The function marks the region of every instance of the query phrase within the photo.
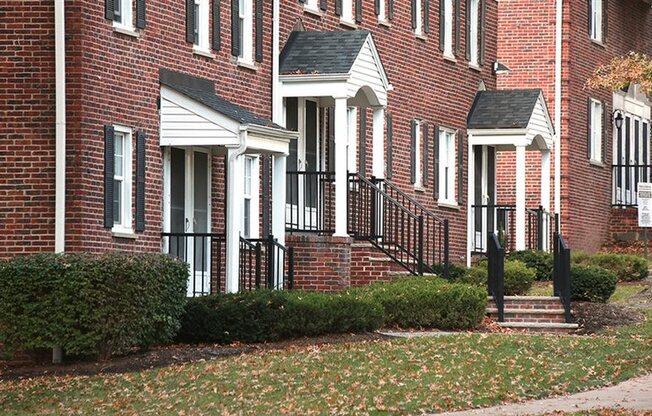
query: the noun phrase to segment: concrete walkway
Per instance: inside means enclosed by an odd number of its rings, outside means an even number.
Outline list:
[[[565,396],[561,396],[545,399],[467,411],[443,413],[439,415],[449,416],[484,415],[539,415],[555,411],[574,412],[599,408],[604,408],[638,410],[652,410],[652,373],[648,375],[628,380],[620,384],[600,389]]]

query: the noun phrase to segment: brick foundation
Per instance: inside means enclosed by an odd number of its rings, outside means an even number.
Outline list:
[[[373,246],[369,243],[357,242],[351,246],[351,272],[350,282],[352,287],[361,286],[375,282],[391,280],[404,274],[407,275],[407,271],[397,263],[392,260],[381,251]]]
[[[629,242],[638,241],[643,239],[643,229],[638,227],[638,215],[637,208],[633,207],[627,208],[612,208],[609,224],[609,234],[610,242]]]
[[[348,237],[341,237],[306,235],[287,235],[286,240],[286,246],[294,248],[295,289],[319,291],[335,291],[350,288],[351,258],[351,247],[352,239]]]

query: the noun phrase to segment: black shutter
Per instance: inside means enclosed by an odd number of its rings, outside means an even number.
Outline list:
[[[195,5],[194,0],[186,0],[186,41],[191,43],[195,43],[195,29],[194,25],[195,17]]]
[[[357,23],[361,23],[362,21],[362,0],[355,0],[355,20]]]
[[[587,0],[588,12],[587,10],[588,21],[588,25],[587,23],[589,37],[592,37],[593,31],[593,27],[592,22],[593,24],[592,15],[592,6],[593,0]]]
[[[458,158],[457,162],[458,166],[457,180],[458,194],[457,201],[460,206],[463,198],[463,175],[464,171],[463,167],[464,157],[464,142],[462,132],[458,130],[458,138],[457,136],[458,144],[458,155],[457,153]]]
[[[428,0],[424,0],[423,3],[423,29],[424,33],[428,34],[430,30],[430,24],[429,20],[430,12],[430,1]]]
[[[121,1],[119,0],[105,0],[105,18],[113,21],[115,18],[115,13],[114,15],[115,9],[115,5],[114,1]]]
[[[410,157],[411,165],[410,180],[413,185],[416,181],[416,134],[417,124],[416,120],[411,120],[411,138]]]
[[[305,5],[306,0],[297,0],[301,3],[304,3]]]
[[[320,0],[319,6],[320,4],[320,10],[325,11],[327,10],[327,0]]]
[[[104,228],[112,228],[114,224],[113,202],[114,198],[114,175],[115,163],[114,158],[115,132],[113,126],[109,125],[105,125],[104,128]]]
[[[367,125],[366,108],[360,108],[359,113],[360,113],[359,122],[358,149],[358,172],[362,177],[366,177],[366,123]]]
[[[466,0],[466,19],[465,32],[466,36],[465,37],[465,48],[466,60],[469,61],[471,60],[471,30],[470,32],[471,26],[471,8],[472,0]]]
[[[381,0],[375,0],[374,1],[374,10],[376,15],[379,15],[380,13],[380,4]],[[382,0],[383,1],[385,0]]]
[[[136,137],[136,215],[136,222],[135,229],[137,232],[141,232],[145,230],[145,188],[146,166],[146,137],[144,131],[138,131]]]
[[[146,26],[146,1],[144,0],[137,0],[136,5],[136,27],[140,29],[144,29]]]
[[[255,42],[255,60],[259,63],[263,61],[263,0],[256,0],[255,19],[255,29],[256,33]]]
[[[439,126],[435,126],[433,130],[434,130],[433,153],[433,195],[434,199],[439,199],[439,153],[440,131]]]
[[[218,52],[221,48],[221,0],[213,0],[212,11],[212,48]]]
[[[394,14],[394,4],[393,0],[388,0],[387,5],[387,16],[389,20],[393,20]]]
[[[411,27],[412,29],[416,29],[417,25],[417,15],[416,11],[417,3],[416,5],[417,0],[411,0]]]
[[[439,3],[439,48],[443,53],[445,46],[445,0],[440,0]]]
[[[485,62],[486,26],[486,0],[480,0],[480,6],[479,23],[480,27],[479,34],[480,37],[479,42],[479,64],[483,66]]]
[[[460,53],[461,31],[461,4],[460,0],[455,0],[454,21],[454,27],[455,25],[454,33],[455,37],[454,44],[454,53],[457,57]]]
[[[386,132],[387,138],[386,147],[387,145],[386,154],[386,179],[392,179],[393,153],[393,135],[392,116],[389,112],[386,116],[386,127],[387,131]]]
[[[607,40],[608,30],[608,9],[609,1],[607,0],[603,0],[603,37],[602,42],[606,44]]]
[[[342,0],[336,0],[335,3],[335,14],[338,16],[342,16]]]
[[[423,156],[422,161],[422,184],[424,187],[427,186],[429,179],[429,172],[428,168],[429,164],[429,125],[424,123],[423,128],[423,132],[422,145],[423,147],[422,152]]]
[[[591,159],[592,151],[591,146],[592,148],[592,122],[591,124],[592,118],[592,102],[590,98],[588,98],[587,101],[587,155],[589,159]]]
[[[241,27],[240,29],[239,10],[239,0],[231,0],[231,54],[234,56],[240,56],[240,35]]]

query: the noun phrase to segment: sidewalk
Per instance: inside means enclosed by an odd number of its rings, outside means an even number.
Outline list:
[[[538,415],[555,411],[573,412],[601,408],[609,408],[639,410],[652,410],[652,373],[648,375],[628,380],[617,385],[590,391],[564,396],[560,396],[551,398],[520,403],[510,404],[487,408],[456,412],[443,413],[438,415],[453,416],[490,415]]]

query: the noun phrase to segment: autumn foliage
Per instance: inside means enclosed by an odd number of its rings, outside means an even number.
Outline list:
[[[652,60],[650,56],[642,53],[631,52],[627,55],[613,58],[609,64],[599,67],[587,82],[587,87],[594,89],[606,88],[614,91],[626,88],[631,84],[639,84],[642,92],[651,95],[652,93]]]

